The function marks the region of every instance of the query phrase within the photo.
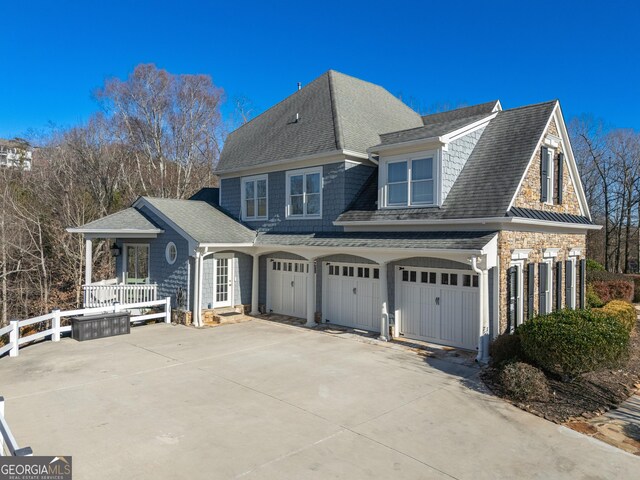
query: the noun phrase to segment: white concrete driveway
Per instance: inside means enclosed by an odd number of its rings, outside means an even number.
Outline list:
[[[49,342],[23,349],[18,358],[0,358],[0,394],[5,395],[7,416],[19,442],[32,447],[36,455],[73,455],[74,479],[268,478],[273,479],[379,478],[438,479],[552,479],[635,479],[640,471],[640,459],[519,410],[486,393],[476,378],[477,370],[441,361],[428,362],[411,351],[365,343],[356,340],[259,320],[202,330],[178,326],[154,325],[134,329],[131,335],[80,343],[67,339],[58,344]]]

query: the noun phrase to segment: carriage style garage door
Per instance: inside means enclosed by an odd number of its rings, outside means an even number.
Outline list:
[[[309,266],[308,262],[295,260],[270,259],[267,266],[267,310],[279,314],[303,318],[306,317],[306,278]]]
[[[400,335],[411,338],[468,349],[476,349],[479,333],[479,299],[478,276],[467,270],[426,269],[409,267],[396,267],[396,309],[397,313],[396,322],[400,324],[399,329]]]
[[[336,324],[371,331],[380,331],[381,306],[379,300],[379,268],[365,264],[352,264],[325,262],[323,269],[323,320]]]

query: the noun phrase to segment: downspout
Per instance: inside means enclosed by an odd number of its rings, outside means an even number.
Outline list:
[[[479,257],[475,255],[471,257],[471,265],[472,269],[479,277],[479,299],[480,321],[480,331],[478,343],[478,353],[476,359],[479,363],[487,363],[489,358],[488,351],[489,330],[488,325],[488,286],[486,281],[487,277],[486,272],[478,267],[478,263]]]

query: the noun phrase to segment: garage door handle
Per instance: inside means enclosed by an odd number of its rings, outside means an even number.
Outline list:
[[[436,297],[435,300],[436,305],[439,305],[440,303],[440,297]]]
[[[356,294],[357,290],[358,289],[354,287],[353,290],[353,294]]]
[[[291,281],[291,287],[294,287],[294,281]]]

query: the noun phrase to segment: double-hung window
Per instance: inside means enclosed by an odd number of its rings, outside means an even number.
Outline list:
[[[242,198],[243,204],[242,208],[243,220],[251,220],[266,219],[268,215],[268,202],[267,198],[268,186],[268,180],[265,174],[260,176],[247,177],[242,179]]]
[[[145,284],[149,283],[149,244],[127,244],[125,247],[124,264],[125,278],[125,282],[129,284]]]
[[[322,167],[291,171],[286,173],[287,218],[320,218],[322,213]]]
[[[412,158],[388,161],[386,165],[386,191],[384,201],[385,206],[389,207],[412,206],[428,206],[436,204],[435,166],[435,155],[422,155]]]

